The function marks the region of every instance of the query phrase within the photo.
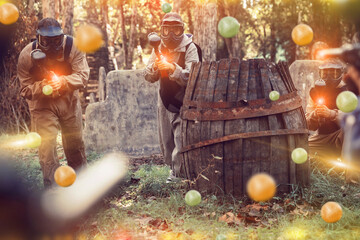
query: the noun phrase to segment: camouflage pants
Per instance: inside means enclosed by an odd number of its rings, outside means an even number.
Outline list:
[[[181,143],[181,134],[180,123],[181,121],[179,113],[173,113],[167,110],[163,104],[159,94],[158,99],[158,120],[160,147],[165,159],[165,163],[170,166],[176,177],[180,176],[181,167],[182,163],[182,157],[180,151],[182,146]]]
[[[316,157],[321,159],[325,161],[330,160],[335,160],[341,156],[344,134],[342,129],[339,129],[339,130],[333,133],[329,134],[317,134],[309,137],[309,148],[310,154],[312,157],[316,155]]]
[[[59,98],[57,102],[49,108],[41,109],[35,109],[31,111],[31,121],[32,131],[36,132],[41,136],[42,140],[39,150],[39,158],[44,180],[44,186],[47,187],[51,186],[54,182],[54,171],[60,166],[56,148],[57,143],[56,141],[59,129],[60,131],[61,129],[63,146],[68,165],[76,170],[87,163],[85,152],[84,143],[82,137],[82,113],[80,103],[78,98],[66,99]]]

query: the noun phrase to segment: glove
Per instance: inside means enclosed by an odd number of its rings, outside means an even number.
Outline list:
[[[176,68],[174,64],[170,63],[165,60],[161,60],[157,59],[155,63],[155,64],[160,71],[168,71],[171,75],[175,70]]]
[[[62,76],[61,76],[56,80],[48,80],[48,85],[50,85],[53,89],[54,91],[58,91],[58,90],[67,88],[67,83],[66,79]]]
[[[318,116],[316,112],[316,110],[313,110],[309,115],[310,119],[313,120],[317,121],[318,120]]]
[[[321,105],[316,108],[316,113],[318,117],[328,119],[334,119],[336,116],[336,112],[337,111],[331,110],[324,105]]]

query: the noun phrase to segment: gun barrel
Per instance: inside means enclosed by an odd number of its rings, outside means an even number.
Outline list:
[[[155,53],[156,54],[158,58],[160,58],[159,47],[159,46],[161,42],[161,38],[155,33],[153,32],[148,35],[148,39],[150,44],[154,49]]]
[[[328,49],[320,50],[318,53],[319,57],[320,57],[324,58],[322,57],[333,56],[339,56],[343,54],[344,50],[343,48],[334,48],[332,49]]]

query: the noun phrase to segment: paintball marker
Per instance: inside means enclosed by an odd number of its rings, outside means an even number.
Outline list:
[[[154,51],[156,55],[158,60],[165,60],[165,58],[161,53],[159,47],[161,43],[161,38],[155,33],[153,32],[148,35],[148,39],[150,44],[154,49]],[[161,75],[161,77],[166,77],[168,75],[167,72],[163,71],[160,71]]]
[[[45,66],[46,54],[39,49],[36,49],[31,52],[31,57],[34,64],[41,70],[42,76],[43,76],[47,79],[51,80],[52,81],[58,81],[58,76],[52,71],[47,70],[44,66]],[[46,96],[47,95],[49,95],[52,93],[52,89],[51,86],[47,85],[45,87],[44,85],[43,92]],[[58,91],[57,90],[54,94],[59,96],[60,95]],[[44,90],[47,88],[49,90]],[[47,92],[48,91],[48,94],[47,93]]]
[[[320,57],[339,57],[345,62],[349,64],[354,66],[356,69],[360,71],[360,43],[356,43],[358,44],[346,44],[339,48],[320,50],[318,53]]]
[[[310,96],[316,105],[316,106],[320,106],[325,104],[325,100],[327,95],[326,82],[320,79],[315,82],[315,86],[310,90]],[[319,122],[324,122],[325,119],[319,119]]]
[[[155,33],[153,32],[148,35],[148,39],[150,44],[154,49],[156,55],[158,59],[162,59],[162,57],[160,53],[159,48],[161,42],[161,38]]]

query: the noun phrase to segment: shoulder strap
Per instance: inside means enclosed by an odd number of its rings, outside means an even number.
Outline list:
[[[192,42],[187,45],[186,46],[186,51],[187,51],[190,45],[193,44],[196,46],[199,58],[199,61],[202,62],[202,51],[199,45],[194,42]]]
[[[345,85],[341,87],[340,89],[341,93],[342,91],[346,91],[349,90],[347,85]]]
[[[37,39],[36,41],[35,39],[32,43],[32,50],[35,50],[36,48]]]
[[[65,48],[64,53],[64,61],[67,62],[69,58],[73,43],[73,39],[72,37],[67,35],[66,38]]]

